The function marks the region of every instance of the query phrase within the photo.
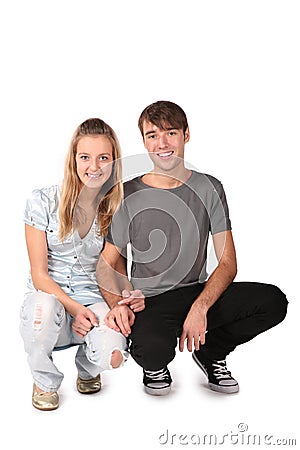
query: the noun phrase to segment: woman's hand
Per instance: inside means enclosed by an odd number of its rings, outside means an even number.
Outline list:
[[[73,321],[72,327],[73,331],[81,337],[85,337],[88,332],[94,327],[98,326],[98,322],[94,313],[88,308],[82,305],[79,305],[79,307],[76,312],[72,314],[74,318],[74,323]]]

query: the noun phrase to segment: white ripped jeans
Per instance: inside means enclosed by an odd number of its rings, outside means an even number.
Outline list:
[[[96,316],[99,322],[99,326],[92,329],[84,338],[80,338],[77,334],[72,331],[72,318],[55,296],[39,291],[26,294],[21,310],[21,319],[20,330],[28,357],[28,362],[36,385],[43,390],[49,392],[56,392],[61,384],[64,375],[58,370],[53,361],[52,356],[53,350],[79,344],[75,359],[79,377],[83,379],[90,379],[96,377],[100,372],[112,368],[110,361],[113,350],[119,350],[123,357],[123,363],[128,357],[126,338],[122,334],[115,331],[105,325],[104,319],[110,307],[104,302],[95,303],[89,306]]]

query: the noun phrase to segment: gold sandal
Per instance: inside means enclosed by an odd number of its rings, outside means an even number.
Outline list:
[[[59,397],[57,392],[38,392],[35,383],[33,386],[32,403],[32,405],[36,408],[40,410],[47,411],[49,411],[57,409],[59,405]]]
[[[77,378],[77,382],[76,383],[78,392],[82,394],[92,394],[100,391],[101,387],[101,383],[100,374],[96,377],[91,379],[86,380],[82,379],[78,376]]]

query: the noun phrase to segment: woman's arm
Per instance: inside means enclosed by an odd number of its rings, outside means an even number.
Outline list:
[[[80,304],[67,295],[59,285],[49,276],[48,269],[48,252],[46,236],[45,232],[37,229],[32,226],[25,224],[25,235],[27,248],[30,264],[31,275],[33,284],[36,290],[40,290],[47,293],[55,295],[60,302],[61,302],[68,313],[79,321],[81,325],[76,332],[81,336],[86,334],[92,327],[98,325],[97,321],[93,312],[89,309]]]

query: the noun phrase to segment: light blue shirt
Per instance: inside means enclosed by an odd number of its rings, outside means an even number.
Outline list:
[[[31,196],[27,201],[24,216],[25,223],[38,229],[46,232],[46,236],[48,248],[48,272],[51,277],[71,298],[84,305],[92,304],[100,301],[104,301],[99,290],[96,278],[96,267],[103,244],[104,239],[97,234],[97,225],[95,220],[87,235],[82,240],[77,231],[62,242],[58,238],[59,220],[58,215],[58,211],[60,196],[60,187],[55,185],[47,188],[37,189],[33,191]],[[30,273],[27,285],[30,291],[35,290]]]

